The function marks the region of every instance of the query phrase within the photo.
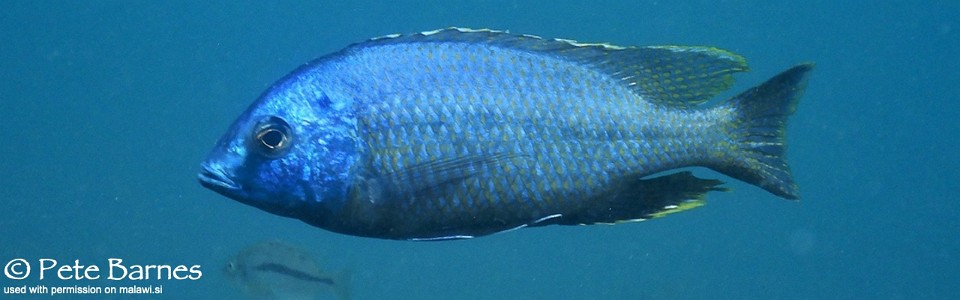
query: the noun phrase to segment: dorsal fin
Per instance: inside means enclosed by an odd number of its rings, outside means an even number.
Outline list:
[[[620,51],[602,66],[609,72],[622,72],[622,80],[633,86],[635,91],[642,95],[647,96],[649,101],[685,107],[703,103],[732,86],[734,81],[732,74],[748,70],[746,60],[738,55],[721,49],[708,47],[674,46],[649,46],[638,48],[630,48]]]
[[[580,43],[575,41],[562,39],[546,39],[532,35],[517,35],[495,30],[452,28],[403,35],[397,34],[380,37],[353,45],[349,48],[359,48],[383,45],[424,42],[448,42],[481,43],[501,47],[544,54],[584,64],[610,76],[651,102],[686,107],[703,103],[733,85],[733,73],[748,70],[746,59],[738,55],[721,49],[709,47],[668,46],[626,47],[603,44]]]

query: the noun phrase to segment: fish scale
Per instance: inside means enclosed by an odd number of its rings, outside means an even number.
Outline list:
[[[452,28],[406,35],[392,35],[356,44],[305,65],[274,84],[237,120],[202,166],[200,183],[223,194],[275,214],[297,218],[315,226],[347,234],[393,239],[438,240],[473,237],[529,226],[611,223],[644,220],[702,205],[706,193],[722,189],[718,180],[697,178],[688,172],[661,173],[682,167],[703,166],[758,186],[782,198],[797,199],[797,192],[784,159],[784,127],[799,98],[812,65],[800,64],[720,104],[703,104],[733,84],[732,73],[748,70],[743,57],[711,47],[668,46],[622,47],[491,31]]]
[[[546,174],[556,174],[555,178],[544,177],[544,182],[551,182],[558,186],[571,186],[582,187],[582,185],[572,181],[570,173],[584,173],[585,168],[569,168],[568,165],[573,166],[581,166],[578,159],[574,158],[582,155],[582,150],[575,153],[571,149],[583,149],[582,144],[575,140],[568,143],[555,143],[553,147],[549,149],[541,148],[527,153],[539,153],[537,161],[548,162],[552,163],[538,165],[539,168],[551,170]],[[608,153],[602,157],[613,158],[619,158],[620,163],[636,161],[641,162],[634,157],[619,155]],[[541,136],[554,136],[559,135],[556,129],[548,127]],[[422,154],[414,153],[395,152],[393,155],[413,157],[422,157]],[[502,174],[492,173],[482,177],[504,178],[513,177],[508,174]],[[449,154],[450,153],[435,153],[424,159],[429,160]],[[470,142],[479,143],[490,142],[477,135],[477,140]],[[535,184],[531,181],[521,182],[521,188],[530,188],[525,184]],[[451,137],[437,137],[437,140],[445,140],[447,141],[456,140]],[[515,199],[523,199],[514,195],[505,195],[504,198]],[[548,202],[552,199],[525,199],[528,201],[544,201]],[[399,169],[404,167],[401,165],[385,166],[388,168]],[[621,147],[614,153],[627,154],[621,150],[628,147]],[[482,149],[490,149],[490,147],[481,147],[472,151],[479,151]],[[489,131],[496,135],[498,130],[495,128]],[[603,180],[594,180],[598,184],[604,184]],[[508,140],[517,140],[515,137],[511,136]],[[511,131],[505,129],[505,133],[509,135]],[[632,164],[627,164],[624,168],[630,168]],[[471,128],[466,130],[469,132],[475,131]],[[462,155],[462,153],[458,153],[454,155]],[[500,199],[491,199],[495,201]],[[516,148],[520,148],[519,144]],[[569,195],[560,194],[564,196]]]

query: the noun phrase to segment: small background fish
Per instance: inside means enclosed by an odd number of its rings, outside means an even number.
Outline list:
[[[325,294],[333,293],[337,299],[344,300],[349,299],[348,275],[344,272],[335,275],[331,275],[323,272],[319,265],[307,251],[297,247],[278,240],[271,240],[262,242],[249,246],[238,253],[224,268],[226,275],[238,283],[245,292],[256,299],[298,300],[317,299],[326,299]]]

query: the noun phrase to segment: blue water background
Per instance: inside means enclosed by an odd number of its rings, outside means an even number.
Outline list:
[[[164,285],[163,298],[225,299],[241,295],[219,269],[240,248],[263,239],[280,238],[307,248],[331,271],[351,269],[354,299],[960,299],[960,199],[958,193],[960,158],[960,1],[704,1],[304,1],[94,1],[8,1],[0,7],[0,260],[49,258],[107,267],[107,258],[122,258],[128,264],[202,264],[203,276],[199,281],[64,281],[55,279],[16,281],[0,276],[0,287],[41,283],[49,285]],[[302,63],[366,38],[393,33],[429,30],[451,26],[505,29],[513,32],[623,45],[712,45],[747,56],[752,68],[725,97],[750,87],[795,64],[811,61],[817,64],[808,89],[789,125],[789,161],[801,190],[801,202],[790,202],[708,170],[699,173],[729,181],[733,192],[712,194],[706,207],[648,222],[611,226],[537,228],[466,241],[431,243],[386,241],[338,235],[248,207],[201,188],[194,178],[200,162],[233,119],[267,86]]]

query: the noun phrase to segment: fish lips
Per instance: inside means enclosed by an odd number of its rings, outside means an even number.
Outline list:
[[[231,174],[222,168],[215,166],[207,165],[203,165],[200,172],[198,174],[198,179],[201,185],[225,196],[235,199],[242,199],[245,194],[240,184],[233,180]]]

